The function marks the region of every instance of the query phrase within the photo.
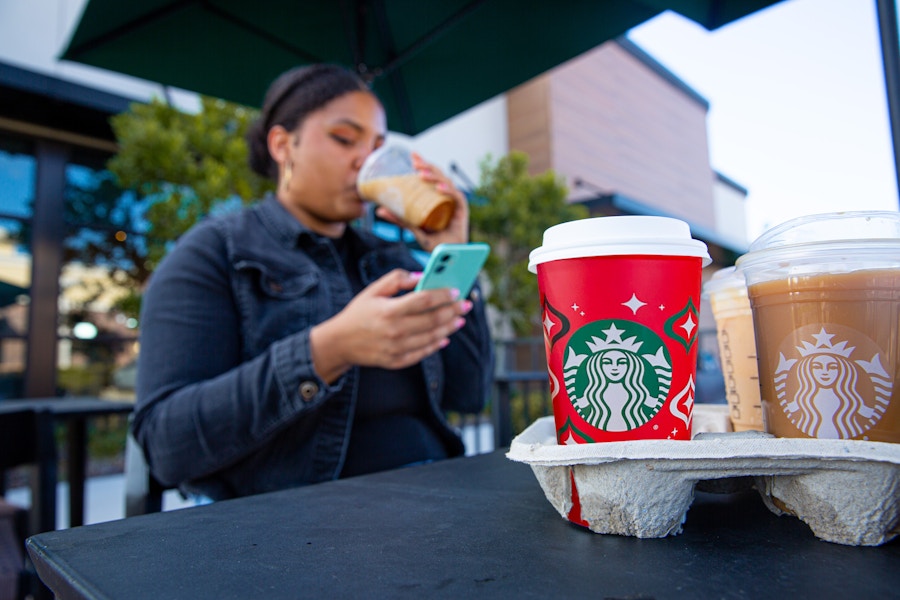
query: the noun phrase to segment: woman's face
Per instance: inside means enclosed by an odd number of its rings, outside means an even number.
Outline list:
[[[356,177],[366,157],[385,142],[386,130],[386,119],[383,107],[372,94],[360,91],[348,93],[333,100],[317,111],[311,112],[295,131],[289,133],[286,150],[292,171],[288,186],[279,185],[277,194],[280,201],[309,228],[321,234],[336,237],[342,234],[347,222],[363,216],[365,206],[356,189]]]

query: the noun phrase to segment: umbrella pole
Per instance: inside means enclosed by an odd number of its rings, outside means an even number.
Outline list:
[[[897,7],[896,0],[876,0],[876,6],[878,18],[886,89],[893,150],[894,156],[895,174],[898,192],[900,192],[900,38],[898,34]]]

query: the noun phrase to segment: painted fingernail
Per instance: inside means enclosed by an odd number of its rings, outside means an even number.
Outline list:
[[[444,348],[448,346],[450,342],[451,341],[447,338],[443,338],[440,342],[439,344],[440,348]]]
[[[409,272],[409,277],[410,281],[417,281],[421,279],[423,275],[423,272],[419,271]]]
[[[452,300],[455,300],[454,301],[459,298],[460,294],[460,290],[456,288],[453,288],[449,291],[451,292]]]
[[[464,300],[461,304],[461,308],[464,314],[466,314],[471,311],[473,307],[473,303],[472,302],[468,300]]]
[[[438,182],[435,186],[437,190],[444,192],[448,192],[450,189],[449,185],[445,182]]]
[[[464,326],[466,321],[463,317],[458,317],[454,323],[454,326],[456,330],[460,329]]]

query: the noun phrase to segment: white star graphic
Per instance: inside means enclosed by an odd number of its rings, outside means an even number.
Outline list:
[[[686,321],[681,326],[685,331],[688,338],[690,338],[692,332],[696,326],[696,324],[693,320],[691,314],[688,314]]]
[[[671,433],[672,437],[677,436],[678,432],[678,429],[674,427]]]
[[[602,332],[607,335],[607,342],[611,342],[616,341],[622,343],[622,335],[625,331],[624,329],[620,329],[616,327],[615,323],[612,323],[609,328]]]
[[[665,305],[664,304],[660,304],[658,307],[659,310],[662,311],[665,309]]]
[[[816,340],[816,347],[831,346],[831,340],[834,336],[834,334],[828,334],[823,326],[819,333],[811,336]]]
[[[568,433],[567,431],[567,436],[564,442],[564,445],[577,445],[578,443],[573,437],[571,431],[569,431]]]
[[[545,318],[543,324],[547,334],[549,335],[550,331],[556,324],[551,318],[549,313],[545,313]]]
[[[578,304],[577,303],[573,303],[573,304],[571,307],[573,311],[578,311],[579,307],[580,308]]]
[[[585,316],[585,312],[583,311],[582,310],[579,314],[581,315],[579,316]]]
[[[647,304],[641,301],[637,298],[634,292],[630,300],[622,303],[624,305],[631,309],[635,315],[638,309]]]

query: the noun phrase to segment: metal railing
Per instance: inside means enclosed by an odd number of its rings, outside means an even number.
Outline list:
[[[496,355],[496,370],[488,405],[483,412],[477,415],[451,415],[451,423],[461,430],[468,454],[479,454],[508,446],[512,439],[538,417],[552,414],[543,342],[540,337],[529,337],[495,342]]]

